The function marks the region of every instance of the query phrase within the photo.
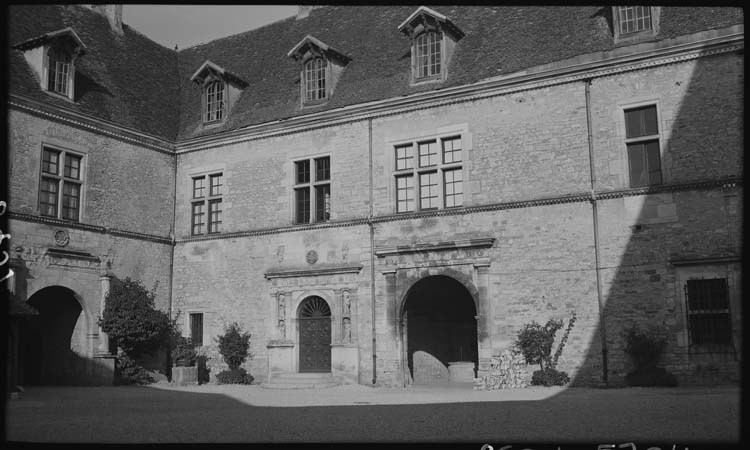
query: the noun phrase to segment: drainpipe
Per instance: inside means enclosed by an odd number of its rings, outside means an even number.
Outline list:
[[[602,376],[605,386],[608,384],[608,367],[606,336],[605,314],[602,295],[599,241],[598,213],[595,189],[596,180],[594,158],[594,154],[591,123],[591,110],[590,89],[592,78],[585,79],[585,94],[587,129],[587,138],[589,154],[590,168],[590,199],[592,206],[595,261],[595,265],[597,296],[599,312],[600,335],[602,354]]]
[[[375,291],[375,270],[374,225],[372,220],[374,211],[373,204],[373,157],[372,134],[372,117],[368,121],[368,140],[369,162],[369,213],[367,221],[368,222],[370,239],[370,262],[371,274],[370,272],[371,296],[372,350],[372,385],[375,385],[377,380],[376,370],[377,366],[376,347],[376,327],[375,322],[376,318]]]
[[[168,313],[170,321],[173,319],[173,288],[174,266],[175,240],[176,208],[176,196],[177,174],[177,160],[176,149],[173,158],[173,177],[174,181],[173,188],[173,217],[171,227],[171,232],[169,272],[168,287]],[[171,374],[172,361],[171,348],[167,348],[167,368],[166,372],[170,380],[172,380],[172,372]]]

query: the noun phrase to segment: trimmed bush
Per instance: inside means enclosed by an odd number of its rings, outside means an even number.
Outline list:
[[[144,385],[154,383],[155,381],[145,368],[138,364],[137,364],[135,360],[124,353],[120,353],[117,358],[118,383],[124,385]]]
[[[652,387],[660,386],[669,387],[676,387],[678,383],[674,375],[665,369],[657,367],[663,353],[667,345],[667,339],[664,333],[654,328],[642,329],[635,323],[624,331],[624,337],[626,344],[624,351],[631,359],[635,368],[625,376],[625,381],[629,386]]]
[[[238,369],[241,364],[245,362],[249,355],[249,342],[251,336],[249,332],[243,332],[241,326],[235,322],[225,328],[224,334],[217,337],[219,344],[219,351],[230,370]]]
[[[196,363],[198,371],[198,381],[199,385],[207,383],[210,381],[210,369],[207,365],[208,356],[204,355],[196,355]]]
[[[231,370],[226,370],[221,372],[216,375],[216,379],[219,384],[251,384],[255,378],[247,372],[244,368],[239,367]]]
[[[570,382],[570,378],[566,372],[557,370],[552,368],[548,368],[544,371],[538,370],[532,373],[531,385],[556,386],[562,386]]]

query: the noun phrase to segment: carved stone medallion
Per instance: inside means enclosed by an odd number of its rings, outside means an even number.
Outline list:
[[[69,242],[69,235],[67,231],[65,230],[59,230],[55,232],[54,239],[57,246],[61,247],[65,247]]]
[[[306,256],[306,260],[309,264],[313,264],[317,262],[318,258],[318,254],[315,250],[311,250],[307,252]]]

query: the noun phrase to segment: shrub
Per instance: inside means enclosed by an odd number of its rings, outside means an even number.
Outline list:
[[[667,344],[667,339],[663,334],[654,329],[644,330],[640,329],[637,324],[633,324],[626,329],[624,335],[626,343],[625,351],[631,358],[637,369],[651,367],[656,367]]]
[[[169,346],[174,331],[174,324],[166,313],[155,308],[154,291],[148,291],[140,282],[128,278],[121,280],[114,278],[107,294],[104,311],[98,322],[102,329],[121,350],[118,358],[120,381],[125,384],[144,384],[154,382],[153,378],[135,361],[143,356],[152,355],[158,351]]]
[[[145,368],[135,362],[136,361],[125,353],[120,353],[117,358],[117,368],[119,375],[118,380],[120,384],[131,385],[131,384],[142,385],[153,383],[155,381]]]
[[[653,328],[643,330],[635,323],[625,330],[624,335],[626,345],[624,351],[632,360],[635,368],[625,376],[625,380],[628,385],[645,387],[662,386],[673,387],[679,385],[673,374],[664,369],[657,366],[667,345],[667,337],[657,329]]]
[[[519,333],[515,345],[523,353],[525,361],[529,364],[539,364],[541,370],[535,371],[532,375],[531,385],[564,385],[570,381],[569,376],[564,372],[556,370],[556,365],[576,319],[575,313],[573,313],[563,336],[553,357],[552,347],[556,333],[564,325],[562,320],[550,320],[543,326],[533,321],[525,326]]]
[[[255,378],[252,375],[248,374],[244,368],[239,367],[234,369],[222,371],[216,375],[216,379],[219,384],[251,384]]]
[[[561,386],[570,382],[570,378],[566,372],[557,370],[552,368],[547,368],[545,371],[539,370],[532,373],[531,385],[556,386]]]
[[[249,332],[243,332],[240,325],[236,322],[225,328],[224,334],[217,337],[219,344],[219,351],[230,370],[238,369],[241,364],[245,362],[249,355],[249,342],[251,336]]]
[[[176,367],[187,367],[196,365],[197,353],[190,338],[179,336],[176,340],[176,344],[172,353],[173,365]]]

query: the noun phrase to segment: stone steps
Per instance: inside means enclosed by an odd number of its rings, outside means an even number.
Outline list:
[[[269,389],[313,389],[334,387],[340,384],[338,380],[330,373],[282,373],[272,375],[270,382],[262,383],[261,387]]]

